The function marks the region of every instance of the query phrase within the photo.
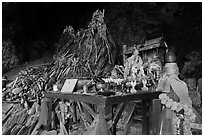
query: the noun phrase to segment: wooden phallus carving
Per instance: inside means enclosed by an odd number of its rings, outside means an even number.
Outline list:
[[[165,58],[165,62],[167,63],[171,63],[176,62],[176,57],[174,53],[175,52],[170,52],[172,51],[168,52],[167,51]]]

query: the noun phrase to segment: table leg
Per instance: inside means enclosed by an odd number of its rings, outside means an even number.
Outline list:
[[[161,101],[158,99],[154,99],[152,102],[151,116],[149,117],[151,117],[151,121],[150,123],[152,131],[154,135],[158,135],[159,133],[159,127],[160,129],[159,125],[161,114],[162,109],[161,105]]]
[[[126,103],[122,103],[117,106],[115,114],[112,121],[113,121],[111,126],[110,127],[112,126],[112,134],[115,135],[116,135],[116,126],[122,114],[122,113],[126,106]]]
[[[51,125],[52,121],[51,123],[52,119],[52,99],[48,98],[46,98],[46,100],[48,111],[48,115],[47,120],[46,129],[49,130],[51,129]]]
[[[142,120],[143,118],[142,123],[142,134],[144,135],[148,135],[149,134],[149,130],[148,132],[149,129],[149,125],[148,118],[147,114],[148,116],[148,105],[149,101],[147,100],[142,100]]]
[[[73,122],[77,122],[77,118],[76,107],[76,102],[73,102],[73,106],[72,104],[73,110]]]
[[[105,118],[105,112],[106,106],[98,106],[99,115],[99,119],[97,125],[96,124],[96,129],[95,134],[98,135],[110,135],[110,130],[109,132],[108,124]]]
[[[112,106],[112,111],[111,109],[112,113],[111,111],[112,115],[111,118],[112,116],[112,123],[114,119],[114,112],[115,114],[114,109],[116,106],[114,103]],[[111,130],[112,130],[112,134],[115,135],[116,133],[116,126],[113,126]],[[115,130],[115,134],[113,133]]]

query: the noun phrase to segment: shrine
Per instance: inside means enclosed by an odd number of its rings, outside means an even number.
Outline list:
[[[9,81],[6,77],[2,79],[3,83],[3,88],[2,99],[3,103],[10,103],[16,105],[10,105],[7,110],[3,112],[2,121],[2,135],[40,135],[131,135],[191,135],[195,132],[202,132],[202,118],[196,109],[193,107],[191,98],[189,96],[189,88],[184,81],[179,78],[179,68],[177,64],[177,58],[174,52],[170,51],[164,37],[163,36],[152,39],[146,40],[140,44],[130,45],[124,44],[120,52],[116,52],[119,48],[112,37],[104,20],[105,15],[105,11],[96,10],[93,14],[87,28],[75,31],[72,26],[66,26],[61,36],[51,63],[35,66],[31,66],[21,71],[15,80]],[[116,64],[116,60],[122,57],[124,64]],[[197,91],[200,91],[201,84]]]

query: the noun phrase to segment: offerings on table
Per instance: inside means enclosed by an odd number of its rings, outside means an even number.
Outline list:
[[[133,54],[126,59],[124,59],[124,66],[122,66],[116,65],[113,70],[109,79],[104,80],[108,83],[116,83],[116,85],[122,85],[123,89],[127,92],[135,93],[138,90],[148,90],[149,87],[157,87],[157,84],[163,72],[162,68],[164,63],[165,55],[167,46],[166,44],[161,37],[152,40],[146,41],[145,44],[131,47],[130,48],[125,50],[127,52],[123,53],[125,52],[122,53],[126,55]],[[127,47],[126,45],[123,47]]]

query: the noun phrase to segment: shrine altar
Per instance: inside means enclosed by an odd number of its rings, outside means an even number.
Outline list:
[[[95,134],[105,135],[107,134],[111,134],[115,135],[116,133],[116,126],[124,110],[128,111],[125,117],[125,124],[127,124],[130,119],[130,118],[133,113],[135,104],[139,101],[141,101],[142,106],[142,134],[158,134],[159,130],[159,122],[161,111],[161,106],[160,101],[158,97],[161,92],[157,92],[153,89],[151,89],[151,88],[147,91],[138,90],[137,93],[127,93],[119,95],[104,96],[102,95],[94,94],[72,93],[63,93],[45,92],[44,94],[47,100],[46,102],[48,107],[48,118],[47,127],[51,129],[51,113],[56,105],[56,100],[69,100],[75,102],[79,102],[81,103],[83,107],[93,118],[94,119],[97,115],[98,117],[98,122],[97,122]],[[110,120],[109,125],[108,123],[106,113],[107,107],[111,107],[112,111],[112,116]],[[76,119],[76,113],[73,117],[73,119]],[[93,109],[92,104],[93,106],[98,109]],[[115,111],[113,111],[113,108],[115,108]],[[54,101],[55,99],[55,103],[53,103]],[[92,122],[95,120],[91,121]]]

